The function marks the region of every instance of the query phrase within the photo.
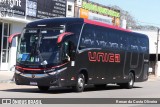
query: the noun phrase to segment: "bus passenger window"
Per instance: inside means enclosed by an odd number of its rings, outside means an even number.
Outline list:
[[[120,35],[119,46],[120,44],[119,48],[124,50],[128,50],[128,40],[127,36],[123,35]]]
[[[139,47],[141,52],[146,52],[147,50],[147,43],[145,39],[143,38],[139,38]]]
[[[81,35],[80,45],[79,49],[89,48],[93,47],[94,43],[95,42],[91,39],[93,39],[92,35],[93,36],[91,31],[93,30],[90,30],[90,26],[84,25],[86,26],[82,29],[84,29]]]
[[[117,38],[119,38],[117,34],[113,32],[110,32],[109,35],[109,46],[110,48],[119,49],[119,39]]]
[[[139,50],[138,47],[138,42],[137,38],[131,35],[132,37],[130,39],[130,47],[132,51],[138,51]]]

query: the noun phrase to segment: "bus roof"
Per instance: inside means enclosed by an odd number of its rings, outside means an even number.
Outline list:
[[[32,22],[27,24],[26,27],[33,28],[38,27],[38,25],[42,25],[42,26],[46,25],[47,27],[51,27],[56,24],[62,25],[72,23],[78,23],[76,22],[81,23],[86,23],[94,25],[101,26],[109,28],[123,31],[127,32],[131,32],[132,31],[128,30],[118,27],[104,23],[100,22],[87,19],[79,18],[52,18],[50,19],[43,19]]]
[[[84,18],[84,22],[87,23],[95,25],[102,26],[108,28],[119,30],[127,32],[131,32],[132,31],[128,30],[115,26],[104,23],[96,21],[85,19]]]
[[[129,30],[128,30],[118,27],[104,23],[96,21],[86,19],[80,18],[68,18],[64,17],[66,18],[56,18],[46,19],[42,19],[28,23],[26,26],[26,28],[31,28],[46,27],[44,28],[48,27],[47,28],[51,27],[51,28],[55,26],[56,24],[59,25],[71,24],[76,23],[86,23],[90,24],[104,27],[112,29],[121,31],[130,33],[135,34],[141,36],[139,35],[143,36],[142,35],[146,37],[147,37],[146,35],[135,32],[133,32]]]
[[[49,19],[42,19],[28,23],[26,26],[26,27],[33,28],[39,27],[37,26],[40,25],[46,25],[48,27],[52,27],[57,24],[60,25],[62,25],[72,23],[82,23],[85,21],[81,18],[51,18]]]

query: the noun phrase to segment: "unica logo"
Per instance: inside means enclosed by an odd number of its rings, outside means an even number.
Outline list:
[[[120,13],[110,9],[102,7],[103,6],[100,6],[90,3],[83,1],[82,8],[83,8],[90,11],[97,12],[101,14],[109,15],[113,17],[120,17]]]
[[[89,61],[94,62],[99,62],[108,63],[106,62],[115,63],[120,63],[121,62],[120,58],[121,60],[120,55],[120,54],[111,53],[97,52],[88,52],[88,55]]]

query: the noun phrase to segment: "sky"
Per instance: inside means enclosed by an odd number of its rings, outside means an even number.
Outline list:
[[[96,2],[100,4],[106,5],[107,6],[111,6],[116,5],[123,9],[124,10],[129,12],[135,19],[139,24],[146,25],[152,25],[158,27],[160,27],[160,0],[89,0],[95,2]]]

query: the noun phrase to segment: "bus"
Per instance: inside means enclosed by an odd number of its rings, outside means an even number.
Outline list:
[[[149,56],[149,40],[147,36],[143,34],[136,33],[129,30],[124,29],[110,25],[104,23],[86,19],[80,18],[54,18],[52,19],[44,19],[28,23],[20,35],[18,44],[17,53],[17,58],[15,68],[15,81],[17,85],[30,85],[37,86],[42,91],[47,91],[51,86],[66,87],[71,87],[77,92],[82,92],[87,84],[91,84],[97,87],[105,87],[106,85],[111,83],[119,85],[122,87],[130,89],[134,87],[134,82],[142,82],[148,80]],[[10,38],[11,42],[13,38],[13,34]]]

